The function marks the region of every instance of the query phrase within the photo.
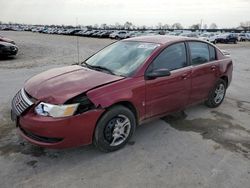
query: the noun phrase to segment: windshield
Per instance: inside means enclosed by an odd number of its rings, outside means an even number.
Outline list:
[[[119,41],[105,48],[85,61],[85,63],[93,67],[102,67],[117,75],[126,76],[128,76],[135,72],[139,66],[143,64],[147,57],[149,57],[155,48],[159,46],[159,44],[151,43],[140,42],[130,41]]]

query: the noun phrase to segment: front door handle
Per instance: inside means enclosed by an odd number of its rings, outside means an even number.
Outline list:
[[[180,77],[184,80],[187,80],[188,76],[188,74],[184,74]]]

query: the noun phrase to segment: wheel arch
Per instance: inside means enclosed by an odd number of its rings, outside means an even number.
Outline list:
[[[107,110],[115,106],[123,106],[127,108],[135,115],[136,125],[136,126],[139,125],[139,114],[136,108],[132,102],[128,101],[120,101],[118,102],[103,108],[105,108]],[[94,140],[94,136],[96,131],[97,125],[100,120],[106,112],[105,110],[98,119],[95,126],[92,136],[92,143],[95,143],[93,142]]]
[[[139,115],[137,110],[135,106],[132,102],[128,101],[121,101],[117,102],[107,107],[107,109],[108,109],[115,106],[119,105],[123,106],[127,108],[135,115],[136,122],[137,126],[139,122]]]
[[[226,82],[226,89],[228,86],[228,77],[225,75],[224,75],[219,78],[223,80]]]

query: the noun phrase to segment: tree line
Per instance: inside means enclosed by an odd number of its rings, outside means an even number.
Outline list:
[[[201,29],[205,30],[207,29],[214,30],[219,29],[216,23],[212,23],[209,25],[200,23],[194,24],[186,28],[181,24],[182,23],[177,22],[171,25],[172,24],[162,24],[160,21],[157,25],[153,26],[149,26],[143,25],[139,26],[132,23],[132,22],[127,21],[123,24],[121,24],[117,22],[114,24],[108,24],[104,23],[99,25],[98,24],[90,25],[84,25],[85,28],[86,27],[90,29],[119,29],[134,30],[143,29],[141,30],[148,29],[157,29],[161,30],[161,29],[165,30],[170,29],[175,30],[188,29],[197,30]],[[250,30],[250,21],[245,21],[247,22],[241,22],[238,27],[234,28],[227,28],[230,29],[235,29],[246,30]],[[0,25],[4,24],[15,25],[27,25],[25,24],[21,24],[9,22],[10,23],[5,23],[0,21]],[[62,27],[60,26],[67,27],[75,27],[71,25],[64,26],[66,25],[49,25],[51,26]],[[76,27],[82,27],[83,25],[79,25]],[[227,29],[225,28],[220,28],[223,29]]]

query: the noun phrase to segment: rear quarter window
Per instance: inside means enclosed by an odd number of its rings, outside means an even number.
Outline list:
[[[216,56],[216,51],[214,47],[210,45],[208,45],[209,49],[210,59],[210,61],[213,61],[217,59]]]

